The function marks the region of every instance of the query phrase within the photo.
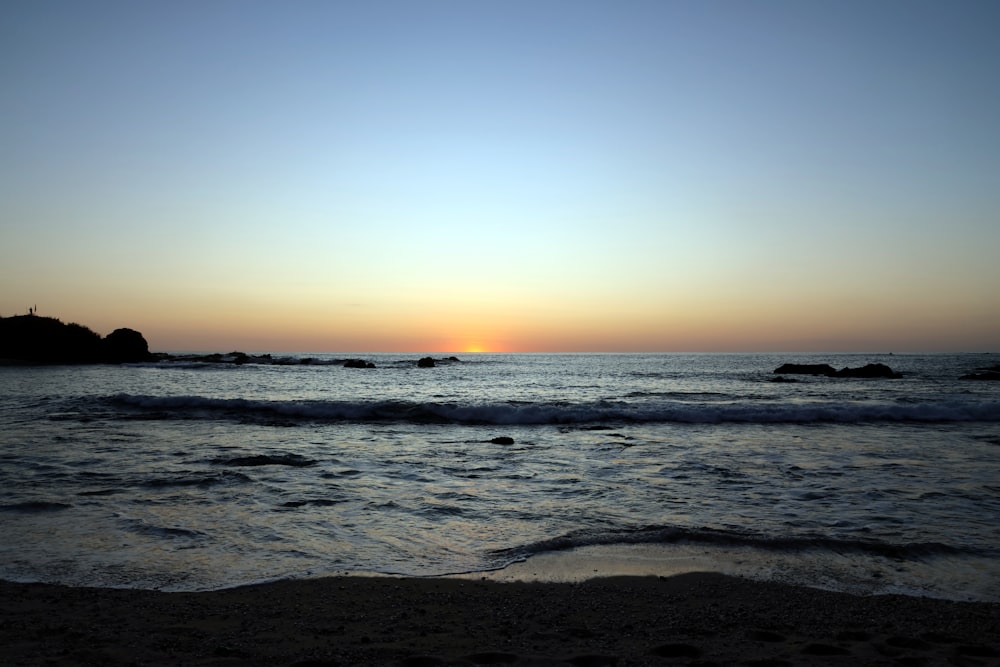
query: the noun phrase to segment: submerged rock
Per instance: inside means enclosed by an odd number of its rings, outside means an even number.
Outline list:
[[[353,368],[370,369],[377,368],[373,362],[369,362],[362,359],[349,359],[344,362],[343,367],[348,368]]]
[[[513,438],[505,436],[498,437],[492,438],[489,442],[493,444],[506,445],[513,445],[515,442]]]
[[[836,370],[831,366],[827,364],[801,364],[787,363],[772,371],[776,374],[800,374],[817,375],[832,376],[836,374]]]

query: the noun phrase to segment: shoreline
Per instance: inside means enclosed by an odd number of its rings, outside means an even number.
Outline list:
[[[589,579],[615,577],[668,577],[682,574],[711,572],[754,581],[771,582],[866,596],[895,595],[1000,604],[1000,563],[989,557],[959,559],[944,556],[910,560],[843,553],[820,549],[789,552],[757,548],[747,545],[727,545],[638,543],[634,544],[597,544],[539,553],[496,570],[453,575],[459,578],[509,582],[579,583]]]
[[[317,579],[286,580],[207,592],[175,593],[126,589],[79,588],[0,581],[0,639],[8,664],[191,664],[432,665],[493,664],[660,665],[674,660],[720,664],[764,661],[757,664],[996,664],[1000,659],[1000,604],[890,595],[866,597],[703,572],[692,572],[668,577],[611,577],[568,583],[350,575]]]

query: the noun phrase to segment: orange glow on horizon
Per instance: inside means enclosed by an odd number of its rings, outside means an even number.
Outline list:
[[[468,354],[493,353],[502,352],[503,350],[498,349],[499,346],[487,344],[482,342],[472,342],[465,345],[462,351]]]
[[[953,324],[962,319],[962,311],[956,304],[936,304],[933,321],[911,303],[851,300],[849,312],[811,309],[807,299],[792,298],[764,300],[754,303],[687,300],[677,297],[600,307],[563,300],[546,309],[530,304],[491,303],[473,311],[467,303],[418,307],[407,304],[314,307],[295,301],[280,303],[250,300],[249,306],[237,298],[183,301],[173,296],[142,304],[128,303],[102,307],[81,298],[68,304],[53,302],[46,314],[87,326],[103,336],[122,326],[141,331],[153,352],[225,352],[236,350],[252,353],[333,353],[356,354],[380,352],[446,355],[551,352],[670,352],[837,351],[953,351],[995,349],[1000,314],[992,313],[957,330]]]

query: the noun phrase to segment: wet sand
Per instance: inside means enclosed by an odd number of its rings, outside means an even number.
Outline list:
[[[719,574],[691,573],[668,577],[619,577],[572,583],[537,583],[351,576],[279,582],[211,592],[187,593],[81,588],[0,582],[0,642],[3,664],[278,665],[438,665],[503,664],[528,665],[807,664],[1000,665],[1000,605],[900,596],[865,597],[740,579]]]

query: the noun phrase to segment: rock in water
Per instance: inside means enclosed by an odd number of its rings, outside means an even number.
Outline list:
[[[844,368],[836,373],[836,377],[865,378],[898,378],[902,375],[897,373],[885,364],[876,363],[857,368]]]
[[[797,374],[820,375],[829,377],[850,378],[898,378],[902,376],[886,365],[879,363],[871,364],[858,368],[844,368],[838,371],[828,364],[800,364],[786,363],[773,371],[774,374]]]
[[[148,343],[140,332],[127,328],[118,328],[103,339],[104,355],[108,361],[119,362],[139,362],[151,359],[148,347]]]
[[[831,366],[827,364],[801,364],[787,363],[772,371],[776,374],[800,374],[817,375],[832,376],[836,374],[836,370]]]

